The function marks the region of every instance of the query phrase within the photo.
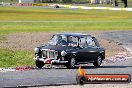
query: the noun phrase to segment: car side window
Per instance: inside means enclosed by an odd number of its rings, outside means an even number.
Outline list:
[[[80,38],[79,42],[79,46],[83,48],[87,47],[86,39],[87,38],[84,37]]]
[[[91,37],[87,37],[86,40],[88,47],[97,47],[95,42]]]
[[[69,36],[68,38],[69,46],[77,47],[78,45],[78,38],[77,37]]]

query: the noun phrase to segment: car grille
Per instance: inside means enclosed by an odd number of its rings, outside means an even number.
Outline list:
[[[43,50],[42,53],[43,58],[44,58],[57,59],[58,53],[57,51],[53,50]]]

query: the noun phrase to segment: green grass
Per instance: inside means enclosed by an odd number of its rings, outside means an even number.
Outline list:
[[[32,59],[33,55],[31,52],[19,51],[13,51],[8,49],[4,49],[0,48],[0,54],[1,52],[0,57],[0,67],[10,67],[25,66],[34,66],[34,60]]]
[[[82,10],[76,9],[78,10],[61,9],[52,9],[36,8],[26,8],[22,7],[24,8],[7,7],[0,7],[0,21],[16,21],[21,20],[19,21],[29,20],[33,20],[37,21],[44,20],[53,20],[51,21],[56,20],[83,20],[102,21],[113,20],[117,20],[124,19],[122,20],[128,19],[132,19],[131,14],[132,16],[132,12],[120,11],[115,11],[99,10]]]
[[[44,31],[42,32],[53,31],[75,31],[79,31],[98,30],[125,30],[132,29],[132,12],[122,11],[116,11],[98,10],[83,10],[77,9],[79,10],[59,9],[53,9],[35,8],[26,8],[4,7],[0,7],[0,29],[0,34],[10,33],[17,32],[37,32]],[[41,21],[39,22],[23,22],[25,21]],[[20,22],[13,22],[15,21],[22,21]]]
[[[1,26],[0,33],[1,34],[3,34],[17,32],[39,32],[44,31],[42,32],[56,31],[60,32],[67,31],[81,31],[96,30],[123,30],[132,29],[132,24],[131,26],[132,20],[127,20],[123,21],[119,20],[121,21],[106,21],[108,22],[104,21],[86,21],[80,22],[82,21],[77,22],[73,21],[74,22],[66,21],[68,22],[61,21],[63,22],[4,22],[0,23],[0,28]]]
[[[80,31],[99,30],[131,30],[132,28],[132,12],[122,11],[117,11],[97,10],[83,10],[77,9],[79,10],[60,9],[52,9],[36,8],[32,8],[6,7],[0,7],[0,41],[3,41],[7,39],[2,35],[7,35],[11,33],[24,32],[45,32],[54,31],[58,32],[69,31]],[[0,48],[0,67],[9,67],[26,66],[30,66],[34,65],[34,60],[32,60],[34,52],[20,51],[13,51],[9,49],[6,49]],[[29,22],[31,21],[33,21],[35,22]],[[34,21],[38,21],[39,22],[36,22]],[[16,22],[19,21],[21,22]]]
[[[0,2],[10,3],[14,2],[18,2],[18,0],[0,0]]]

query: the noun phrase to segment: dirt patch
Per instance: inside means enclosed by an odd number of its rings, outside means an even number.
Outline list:
[[[46,44],[53,34],[57,34],[54,32],[37,32],[33,33],[20,33],[10,34],[3,37],[7,40],[1,41],[0,42],[0,48],[8,48],[12,50],[20,50],[29,51],[33,51],[34,48],[41,45]],[[118,44],[111,41],[109,41],[100,37],[100,36],[102,32],[100,31],[96,31],[92,32],[81,32],[84,33],[90,34],[96,37],[103,48],[104,47],[106,50],[106,57],[109,57],[120,52],[124,52],[125,50],[125,49],[118,45]]]
[[[1,41],[0,43],[0,47],[4,47],[14,50],[20,50],[33,51],[34,48],[40,45],[45,44],[46,44],[51,37],[54,33],[50,33],[46,32],[47,33],[43,32],[44,33],[37,32],[39,33],[20,33],[10,34],[6,36],[6,41]]]

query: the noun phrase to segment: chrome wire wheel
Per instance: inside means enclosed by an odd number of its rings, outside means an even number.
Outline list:
[[[73,56],[66,65],[67,68],[71,69],[75,68],[76,62],[75,58]]]
[[[72,68],[75,68],[75,58],[71,58],[70,66],[71,65],[70,67]]]
[[[99,55],[97,61],[98,65],[101,65],[102,61],[102,59]]]
[[[92,64],[96,67],[100,67],[101,63],[102,63],[102,59],[100,55],[99,57],[98,55],[97,60]]]

